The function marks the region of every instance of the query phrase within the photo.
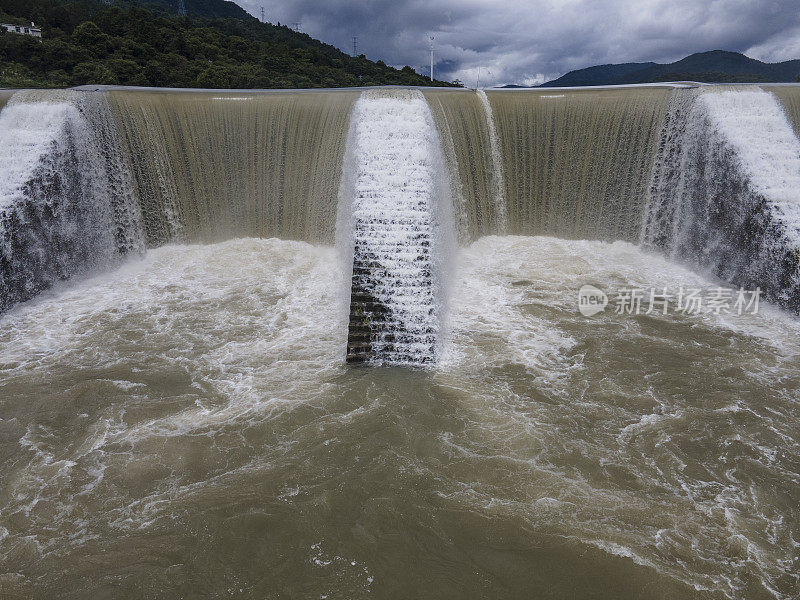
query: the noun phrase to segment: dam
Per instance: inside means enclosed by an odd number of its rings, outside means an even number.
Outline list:
[[[797,226],[793,155],[796,151],[798,103],[796,86],[738,87],[642,86],[629,88],[518,91],[421,90],[435,127],[440,165],[427,178],[446,191],[447,226],[462,247],[486,235],[547,235],[570,239],[623,240],[679,257],[735,285],[760,286],[772,301],[798,311]],[[333,245],[341,206],[353,204],[353,198],[340,198],[353,167],[345,156],[351,114],[361,91],[205,92],[98,88],[55,92],[4,92],[5,151],[13,155],[23,145],[31,158],[5,161],[4,219],[3,310],[53,284],[124,255],[171,243],[214,243],[242,237],[279,238]],[[38,216],[35,227],[14,225],[17,218],[40,211],[53,184],[47,177],[57,176],[61,187],[71,179],[77,198],[62,203],[58,218],[74,220],[54,227]],[[781,141],[769,166],[770,178],[751,174],[748,166],[758,166],[755,139],[778,128]],[[109,240],[65,239],[61,233],[85,226]],[[708,206],[703,214],[687,215],[685,207],[702,205],[723,194],[731,207]],[[46,112],[53,113],[36,124],[43,131],[13,138]],[[71,171],[53,163],[61,159],[93,166]],[[36,266],[32,255],[58,257]],[[714,136],[714,150],[698,149]],[[723,125],[739,120],[748,124],[735,129]],[[708,239],[723,232],[728,239]],[[709,215],[723,211],[719,222]]]
[[[0,452],[0,595],[96,597],[398,597],[523,598],[545,588],[555,598],[794,598],[798,592],[800,409],[800,85],[653,85],[627,87],[512,89],[381,88],[316,90],[178,90],[90,86],[66,90],[0,90]],[[762,305],[748,312],[606,310],[588,318],[578,311],[578,290],[588,284],[607,293],[759,290]]]

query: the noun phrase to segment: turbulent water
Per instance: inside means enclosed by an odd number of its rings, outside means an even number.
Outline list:
[[[85,97],[69,92],[19,92],[0,114],[0,313],[14,304],[28,299],[57,282],[94,270],[107,269],[119,263],[121,257],[144,250],[139,227],[140,212],[132,193],[130,180],[124,167],[106,102],[102,96]]]
[[[793,598],[798,594],[798,504],[800,349],[798,321],[774,309],[737,317],[617,315],[609,310],[588,320],[576,311],[576,289],[588,281],[609,291],[625,286],[717,285],[627,243],[573,242],[549,238],[488,237],[461,251],[453,285],[450,332],[436,370],[348,369],[343,362],[345,297],[333,292],[341,275],[335,250],[296,242],[245,239],[207,246],[165,246],[107,275],[49,293],[14,309],[0,320],[0,397],[4,398],[0,435],[0,589],[5,597],[124,598],[226,597],[433,598]]]
[[[646,244],[704,269],[711,270],[727,282],[751,288],[760,287],[768,298],[800,312],[800,143],[775,95],[756,88],[689,92],[673,97],[668,120],[662,132],[659,153],[655,164],[649,204],[645,213],[643,239]]]

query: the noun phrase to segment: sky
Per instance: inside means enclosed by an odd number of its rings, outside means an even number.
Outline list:
[[[600,64],[630,62],[671,62],[695,52],[719,49],[743,52],[751,57],[770,62],[800,58],[800,3],[796,0],[359,0],[235,0],[257,18],[263,5],[268,22],[287,24],[299,23],[302,31],[351,54],[353,35],[358,37],[358,53],[399,68],[407,64],[427,75],[429,70],[429,35],[434,37],[435,57],[434,76],[438,79],[458,79],[471,88],[513,83],[531,86],[555,78],[571,70]]]

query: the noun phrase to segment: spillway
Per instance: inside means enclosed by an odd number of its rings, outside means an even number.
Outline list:
[[[0,90],[0,111],[4,107],[7,102],[15,92],[10,90]]]
[[[441,263],[443,225],[439,218],[442,204],[450,201],[445,195],[447,185],[442,185],[443,167],[438,137],[431,113],[421,93],[413,92],[365,92],[354,107],[348,164],[352,165],[351,181],[343,187],[344,218],[341,235],[346,244],[352,240],[353,255],[347,362],[419,365],[435,360],[442,308],[437,300],[441,294]]]
[[[488,93],[497,127],[504,170],[505,194],[508,219],[508,233],[524,235],[550,235],[565,238],[638,241],[641,225],[641,215],[646,198],[658,136],[671,92],[669,88],[641,87],[628,89],[586,90],[511,90]]]
[[[465,245],[483,236],[504,233],[500,228],[505,210],[497,205],[499,176],[495,174],[489,125],[485,104],[479,95],[467,90],[425,89],[423,93],[434,116],[447,169],[451,177],[451,195],[459,244]]]
[[[715,274],[725,281],[749,289],[760,288],[768,298],[796,311],[800,310],[800,143],[776,97],[758,88],[742,89],[716,89],[689,92],[673,97],[668,121],[663,129],[660,152],[655,163],[650,198],[644,222],[643,243]]]
[[[508,230],[507,213],[505,198],[505,186],[503,174],[503,166],[496,124],[492,108],[485,91],[477,89],[476,93],[479,98],[485,114],[489,141],[489,151],[491,158],[492,169],[491,173],[492,189],[491,201],[495,209],[497,221],[496,226],[499,233],[504,233]]]
[[[72,92],[43,93],[19,92],[0,114],[0,292],[0,313],[17,303],[27,300],[57,283],[93,270],[113,268],[127,255],[142,253],[144,249],[139,222],[141,215],[132,190],[106,100],[103,96],[86,97]]]
[[[447,198],[447,226],[462,246],[493,234],[537,235],[640,243],[715,274],[733,285],[760,286],[771,300],[797,311],[796,227],[790,190],[792,161],[780,158],[795,151],[800,103],[797,86],[686,87],[666,85],[600,89],[498,90],[485,91],[426,89],[412,91],[428,112],[436,138],[436,184]],[[363,90],[289,91],[174,91],[91,87],[67,92],[7,92],[1,135],[11,136],[22,110],[32,116],[54,104],[63,104],[64,124],[52,127],[56,137],[5,165],[27,180],[13,183],[9,174],[5,214],[3,310],[73,276],[118,264],[119,259],[168,243],[212,243],[240,237],[281,238],[333,245],[345,191],[359,164],[347,158],[349,134],[365,114],[355,109]],[[769,137],[755,134],[781,129],[775,158],[785,169],[767,169],[763,178],[784,178],[781,190],[754,177],[749,159],[770,149]],[[48,172],[72,200],[62,202],[57,212],[39,189],[54,190]],[[750,128],[730,129],[731,120],[717,118],[727,110]],[[732,93],[747,94],[760,102],[729,102]],[[5,148],[16,156],[15,144],[29,144],[18,137]],[[77,240],[75,231],[89,228],[93,235]],[[710,197],[724,193],[730,200],[724,205]]]
[[[116,115],[123,145],[130,161],[134,184],[144,217],[143,228],[150,247],[169,242],[215,242],[238,237],[277,237],[331,244],[335,237],[338,191],[349,113],[359,92],[341,90],[319,93],[304,91],[226,92],[112,91],[107,94]]]
[[[787,85],[764,85],[758,86],[758,88],[770,93],[777,99],[786,116],[793,127],[796,135],[800,135],[800,89],[795,85]],[[736,86],[728,86],[733,90]]]

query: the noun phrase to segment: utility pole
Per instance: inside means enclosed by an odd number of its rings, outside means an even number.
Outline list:
[[[352,40],[353,42],[353,56],[356,57],[357,55],[357,36],[353,36]]]
[[[431,83],[433,83],[434,77],[434,36],[430,36],[429,40],[430,54],[430,75]]]

